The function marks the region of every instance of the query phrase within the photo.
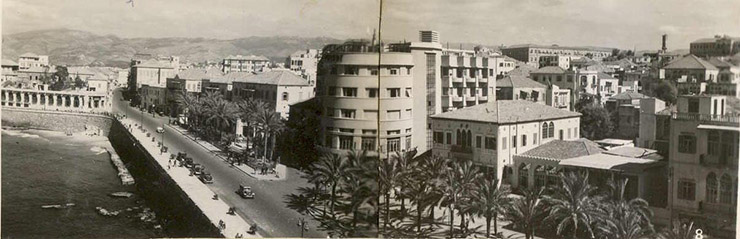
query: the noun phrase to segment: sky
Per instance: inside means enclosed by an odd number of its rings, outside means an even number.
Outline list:
[[[386,41],[418,40],[418,30],[438,30],[442,42],[459,42],[489,45],[510,45],[523,43],[613,47],[625,49],[652,50],[660,48],[660,35],[668,34],[668,49],[687,49],[691,41],[720,34],[740,37],[740,1],[734,0],[697,1],[693,0],[459,0],[453,1],[431,0],[383,0],[382,38]],[[8,34],[36,30],[63,28],[87,31],[102,35],[112,34],[121,37],[195,37],[229,39],[253,36],[285,36],[349,38],[369,38],[378,25],[380,0],[133,0],[133,5],[125,0],[2,0],[2,34]]]

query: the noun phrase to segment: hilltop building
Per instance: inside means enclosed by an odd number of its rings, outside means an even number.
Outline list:
[[[538,68],[543,66],[540,65],[541,59],[544,55],[546,60],[542,61],[551,66],[554,59],[558,66],[563,65],[574,59],[568,57],[586,57],[598,61],[600,61],[609,56],[611,56],[613,49],[609,48],[587,47],[563,47],[556,45],[547,46],[543,45],[527,44],[515,45],[506,47],[501,49],[502,53],[517,60],[522,61],[530,65]],[[554,57],[551,56],[562,56],[566,58]]]
[[[732,37],[725,35],[723,36],[717,35],[712,38],[702,38],[690,43],[690,52],[691,54],[703,57],[716,56],[729,56],[734,55],[740,52],[740,38],[736,37]]]
[[[25,70],[33,68],[49,67],[49,57],[45,55],[39,55],[32,53],[26,53],[19,56],[18,65],[19,63],[19,69]]]
[[[251,55],[247,56],[237,55],[235,56],[231,55],[223,59],[222,64],[222,70],[224,73],[235,72],[250,72],[248,73],[261,72],[265,71],[269,68],[270,61],[267,57]]]

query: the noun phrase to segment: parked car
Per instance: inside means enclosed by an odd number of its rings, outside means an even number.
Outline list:
[[[198,178],[205,184],[211,184],[213,183],[213,179],[210,173],[208,173],[204,171]]]
[[[157,127],[156,132],[159,133],[164,133],[165,129],[164,131],[164,128],[160,127]]]
[[[255,197],[255,193],[252,191],[251,187],[240,185],[238,190],[236,192],[238,195],[245,199],[252,199]]]
[[[195,164],[193,159],[191,157],[187,157],[184,159],[184,163],[185,167],[190,168],[192,168],[194,165]]]
[[[196,163],[195,163],[192,168],[194,176],[195,175],[200,175],[204,172],[205,168],[203,165]]]

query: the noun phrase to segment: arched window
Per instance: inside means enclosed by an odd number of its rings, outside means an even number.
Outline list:
[[[732,202],[732,195],[733,181],[731,176],[727,174],[725,174],[721,177],[720,182],[720,188],[719,195],[720,203],[726,203],[728,204]]]
[[[551,122],[549,124],[549,134],[548,132],[549,136],[547,137],[551,138],[554,137],[555,127],[554,129],[554,124],[555,123]]]
[[[535,188],[539,188],[547,186],[546,185],[546,183],[547,177],[545,168],[542,166],[540,165],[535,168],[534,176],[535,178]]]
[[[285,92],[283,93],[282,94],[282,100],[284,101],[288,101],[289,99],[289,93]]]
[[[716,175],[712,172],[713,173],[709,173],[706,179],[706,198],[709,203],[715,203],[717,202],[717,198],[718,188],[717,179]]]
[[[518,183],[520,188],[527,188],[529,187],[528,176],[529,176],[528,173],[530,166],[529,164],[523,163],[519,166],[518,171],[519,177],[519,181]]]
[[[542,135],[543,139],[546,138],[548,138],[548,125],[545,121],[545,123],[543,123],[542,128]]]

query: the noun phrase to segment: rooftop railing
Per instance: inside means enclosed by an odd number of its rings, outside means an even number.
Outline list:
[[[723,123],[740,124],[740,116],[736,115],[724,115],[706,114],[690,113],[686,113],[674,112],[671,117],[676,120],[693,121],[707,122],[718,123]]]

